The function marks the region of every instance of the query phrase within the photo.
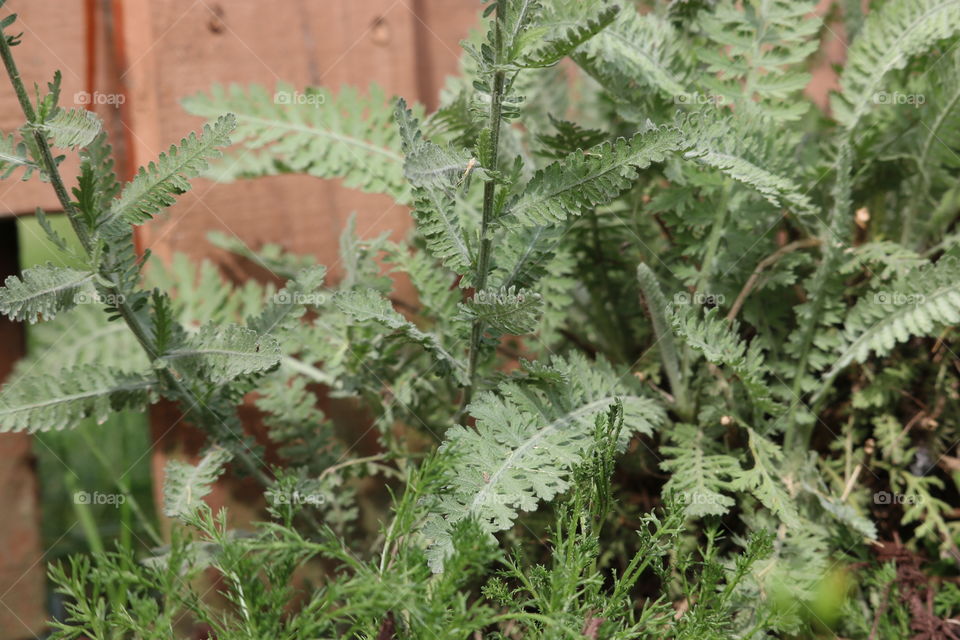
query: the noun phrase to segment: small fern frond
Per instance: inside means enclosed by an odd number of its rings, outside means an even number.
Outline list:
[[[799,96],[811,77],[802,67],[804,61],[817,49],[819,42],[814,38],[823,22],[814,15],[814,0],[751,0],[741,3],[725,0],[710,11],[701,11],[698,17],[698,25],[710,43],[698,50],[698,58],[707,63],[708,73],[702,74],[708,91],[725,98],[739,110],[751,108],[779,120],[794,120],[802,116],[810,104]]]
[[[844,368],[854,362],[863,362],[873,353],[881,357],[889,353],[896,344],[904,342],[914,336],[930,336],[943,327],[960,321],[960,258],[949,254],[934,264],[926,264],[903,275],[888,291],[873,291],[860,300],[846,318],[844,330],[848,342],[825,378],[830,381]]]
[[[221,155],[220,148],[230,145],[230,134],[236,125],[233,115],[224,115],[219,117],[213,125],[206,125],[199,137],[194,133],[182,140],[179,146],[172,145],[167,153],[161,153],[157,161],[151,163],[146,167],[141,167],[134,179],[124,187],[118,199],[113,202],[106,221],[121,220],[134,224],[145,222],[175,202],[175,196],[190,190],[190,179],[199,176],[208,166],[208,161]]]
[[[541,68],[554,65],[601,32],[616,19],[621,9],[615,5],[604,5],[598,2],[578,3],[585,6],[586,12],[574,22],[564,24],[550,21],[536,26],[523,34],[522,39],[535,44],[526,46],[527,52],[520,56],[519,66],[527,68]]]
[[[732,485],[732,489],[751,492],[766,508],[779,517],[782,522],[788,526],[799,526],[800,519],[794,500],[789,494],[782,480],[783,453],[778,445],[748,427],[749,447],[754,463],[750,469],[743,471],[741,475],[735,479]]]
[[[84,109],[60,109],[54,116],[41,125],[42,130],[51,138],[55,147],[68,148],[85,147],[93,141],[102,129],[102,123],[94,112]]]
[[[445,349],[436,334],[424,332],[394,309],[389,301],[376,291],[371,289],[357,289],[338,292],[334,297],[334,305],[357,322],[374,322],[395,332],[405,339],[421,346],[433,356],[444,372],[452,374],[461,382],[465,382],[466,366]]]
[[[72,192],[76,200],[76,207],[91,230],[97,229],[102,218],[109,215],[112,202],[121,188],[116,176],[112,152],[105,133],[101,133],[88,143],[80,150],[81,170],[77,186],[73,188]],[[113,224],[119,230],[126,231],[126,223],[120,219]],[[115,235],[112,228],[106,228],[106,235]]]
[[[512,287],[495,290],[480,290],[465,304],[461,305],[461,312],[466,322],[478,321],[500,333],[519,336],[535,332],[543,310],[543,300],[541,295]]]
[[[21,168],[25,170],[22,180],[28,180],[35,171],[39,171],[39,167],[30,157],[25,144],[17,139],[14,134],[0,135],[0,179],[7,179],[17,170]]]
[[[763,115],[720,117],[709,110],[686,114],[677,120],[677,125],[686,137],[688,146],[684,150],[683,157],[698,164],[713,168],[754,190],[775,206],[789,206],[798,213],[813,213],[815,208],[806,190],[784,171],[778,172],[789,157],[781,139],[771,136],[767,133],[776,123]]]
[[[637,270],[637,277],[644,304],[650,319],[659,352],[679,412],[685,416],[691,411],[687,390],[687,384],[682,375],[674,337],[669,327],[667,303],[655,273],[645,264],[641,263]]]
[[[164,497],[163,512],[167,517],[186,518],[193,516],[203,500],[212,490],[211,486],[223,472],[225,466],[232,458],[231,452],[221,447],[214,446],[205,453],[195,466],[176,460],[169,460],[165,468]]]
[[[848,131],[853,130],[863,117],[878,103],[877,96],[889,72],[905,68],[911,59],[929,50],[940,40],[960,34],[960,0],[890,0],[868,14],[862,30],[847,51],[847,61],[840,79],[841,92],[833,96],[832,107],[836,118]]]
[[[18,363],[18,368],[60,376],[62,371],[72,369],[85,364],[95,364],[113,370],[127,372],[149,369],[149,362],[134,336],[124,323],[108,321],[101,305],[83,304],[51,321],[40,324],[30,330],[31,347],[26,359]],[[55,353],[57,357],[47,357]]]
[[[395,115],[406,159],[404,163],[404,174],[413,186],[414,204],[414,217],[431,253],[446,266],[462,275],[466,273],[471,263],[471,252],[458,217],[456,193],[474,170],[475,163],[466,149],[458,149],[448,146],[442,147],[424,139],[420,130],[418,121],[404,100],[400,100],[397,105]]]
[[[538,171],[515,200],[508,207],[508,215],[519,224],[533,226],[563,221],[569,217],[579,215],[585,210],[609,203],[633,184],[637,171],[664,160],[669,154],[682,148],[682,137],[678,129],[671,127],[655,127],[639,133],[630,139],[620,139],[612,143],[603,143],[586,151],[578,151]]]
[[[320,292],[326,277],[326,267],[322,265],[315,265],[302,270],[279,291],[260,313],[248,320],[248,327],[261,334],[283,333],[294,328],[309,308],[320,306],[326,299],[326,294]]]
[[[775,415],[782,413],[783,407],[775,402],[770,389],[763,378],[767,373],[762,352],[756,340],[748,346],[738,337],[738,323],[729,324],[719,315],[717,307],[706,310],[701,320],[697,308],[691,305],[683,309],[674,308],[671,320],[674,332],[692,348],[703,355],[709,362],[729,368],[741,381],[754,408],[759,412]]]
[[[690,72],[689,47],[680,32],[666,19],[654,12],[641,15],[633,4],[628,2],[618,14],[614,22],[573,52],[572,57],[575,62],[612,94],[622,100],[635,101],[646,92],[647,87],[657,90],[664,96],[677,96],[685,93],[688,85],[687,78]],[[555,19],[580,20],[582,3],[577,0],[557,0],[550,3]]]
[[[672,493],[683,497],[687,516],[694,518],[712,515],[725,515],[735,503],[734,499],[723,492],[732,490],[733,480],[741,475],[742,469],[736,457],[720,452],[716,439],[708,436],[703,428],[681,423],[670,427],[670,444],[660,447],[665,457],[659,467],[672,475],[663,489],[665,493]]]
[[[959,161],[957,152],[960,148],[960,51],[956,51],[940,57],[918,82],[923,84],[916,90],[924,92],[926,102],[923,120],[926,125],[919,142],[910,137],[910,142],[914,142],[918,167],[929,184],[941,183],[947,185],[954,184],[951,179]]]
[[[17,431],[36,432],[71,428],[84,418],[93,418],[99,423],[104,422],[112,413],[123,410],[144,410],[150,399],[150,391],[156,384],[155,380],[134,374],[119,373],[88,363],[52,376],[46,371],[32,376],[29,372],[14,377],[0,391],[0,432]]]
[[[25,269],[20,277],[8,275],[0,292],[0,312],[15,321],[27,321],[34,324],[39,319],[50,320],[60,312],[73,308],[76,304],[75,297],[83,291],[90,292],[95,277],[93,273],[64,267],[58,267],[49,263]]]
[[[215,168],[214,177],[224,181],[284,173],[303,173],[323,178],[343,178],[346,186],[368,192],[386,194],[403,203],[409,203],[409,190],[404,180],[399,140],[393,122],[393,103],[378,86],[372,84],[365,96],[353,88],[345,87],[337,94],[321,88],[294,89],[291,85],[279,84],[273,93],[260,86],[214,86],[209,94],[198,94],[184,100],[183,104],[190,113],[208,118],[227,112],[235,114],[237,120],[236,141],[244,144],[243,150],[233,152]]]
[[[217,383],[229,382],[240,376],[264,372],[276,366],[280,360],[280,347],[275,338],[235,324],[220,325],[208,324],[202,327],[197,335],[193,337],[184,345],[166,352],[161,358],[178,366],[183,366],[201,373],[205,378]]]
[[[621,446],[635,433],[650,434],[663,421],[664,411],[654,400],[634,394],[604,361],[589,364],[583,355],[573,355],[567,361],[555,357],[551,364],[566,382],[554,386],[524,385],[514,379],[501,383],[496,392],[483,393],[469,406],[469,412],[476,420],[476,429],[456,426],[448,431],[441,451],[453,460],[446,493],[440,497],[422,531],[429,542],[428,557],[435,572],[442,570],[444,560],[452,551],[451,530],[461,520],[475,518],[483,530],[491,534],[510,527],[521,511],[532,511],[543,501],[549,501],[568,488],[571,470],[581,461],[594,441],[595,418],[618,402],[622,404],[624,429],[621,435]]]

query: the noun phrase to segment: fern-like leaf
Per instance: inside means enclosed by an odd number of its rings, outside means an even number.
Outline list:
[[[39,432],[74,427],[81,420],[92,417],[100,424],[113,413],[122,410],[144,410],[150,398],[150,391],[156,384],[154,380],[133,374],[118,373],[96,365],[82,365],[55,375],[44,372],[32,375],[28,372],[15,377],[0,390],[0,432],[17,431]]]
[[[904,342],[914,336],[930,336],[946,325],[960,323],[960,258],[949,254],[934,264],[927,264],[912,270],[902,277],[888,290],[868,293],[850,312],[845,322],[846,346],[824,378],[831,380],[844,368],[854,362],[864,362],[873,352],[880,357],[890,352],[896,344]]]
[[[7,179],[17,170],[21,168],[26,169],[21,180],[28,180],[34,171],[38,171],[39,167],[30,158],[25,144],[17,140],[14,134],[0,135],[0,179]]]
[[[43,123],[42,128],[52,139],[54,147],[67,148],[85,147],[92,142],[101,131],[102,123],[94,112],[83,109],[72,109],[68,110],[60,109],[53,117]]]
[[[164,500],[163,512],[167,517],[188,518],[194,514],[205,496],[211,492],[211,486],[223,472],[225,466],[233,457],[227,449],[215,446],[206,452],[195,466],[176,460],[170,460],[165,467]]]
[[[621,9],[615,5],[604,6],[601,2],[583,3],[590,6],[586,15],[578,16],[579,20],[571,24],[554,23],[542,24],[524,33],[522,40],[536,43],[528,47],[529,51],[521,56],[520,66],[528,68],[540,68],[554,65],[599,33],[616,19]]]
[[[338,292],[334,297],[334,304],[343,312],[358,322],[375,322],[396,332],[399,336],[424,348],[436,359],[443,371],[452,374],[461,382],[465,383],[466,366],[445,349],[436,334],[424,332],[394,309],[388,300],[373,289],[356,289]]]
[[[749,491],[768,509],[780,518],[783,523],[789,526],[799,526],[800,520],[794,499],[789,495],[782,479],[783,453],[778,445],[748,427],[749,441],[749,449],[752,455],[754,464],[733,481],[732,488],[743,491]]]
[[[632,3],[625,3],[614,22],[574,51],[571,57],[576,63],[614,95],[623,100],[636,100],[650,87],[667,96],[678,96],[686,91],[689,68],[689,51],[679,31],[667,20],[654,12],[642,16]],[[582,19],[583,3],[578,0],[556,0],[549,5],[554,20],[574,22]]]
[[[461,520],[473,518],[489,533],[509,528],[521,511],[532,511],[540,501],[550,500],[567,489],[572,468],[581,461],[593,442],[595,418],[618,402],[622,403],[624,419],[621,445],[635,433],[649,434],[663,421],[663,411],[656,401],[634,394],[604,362],[588,363],[583,356],[575,355],[566,361],[556,358],[552,363],[566,382],[545,388],[506,380],[496,391],[482,394],[468,408],[477,421],[475,429],[457,426],[449,430],[441,452],[452,457],[454,467],[448,477],[448,490],[439,499],[422,531],[430,544],[428,554],[434,571],[442,570],[444,560],[452,551],[451,529]]]
[[[190,179],[196,177],[208,167],[208,161],[221,155],[220,148],[230,145],[230,134],[236,124],[232,114],[219,117],[213,125],[206,125],[200,137],[194,133],[182,140],[179,146],[172,145],[167,153],[162,153],[156,162],[141,168],[133,180],[124,187],[119,198],[113,201],[108,220],[123,220],[136,225],[144,222],[175,202],[175,196],[190,189]]]
[[[21,277],[8,276],[0,290],[0,312],[13,320],[34,323],[40,318],[47,320],[54,318],[59,312],[73,308],[76,304],[76,296],[85,291],[92,291],[92,283],[95,277],[92,273],[48,264],[24,269]]]
[[[852,130],[877,102],[877,93],[882,89],[885,78],[890,72],[904,68],[912,58],[927,51],[940,40],[960,34],[960,0],[890,0],[869,13],[861,31],[847,51],[847,61],[840,79],[841,93],[833,96],[832,107],[836,118],[847,130]]]
[[[235,324],[220,326],[213,324],[206,324],[186,345],[168,351],[162,357],[175,365],[184,366],[201,373],[209,380],[220,383],[228,382],[240,376],[267,371],[277,365],[280,360],[280,347],[275,338]]]
[[[693,518],[711,515],[725,515],[735,503],[734,499],[722,492],[732,490],[733,480],[743,472],[737,457],[720,452],[716,439],[708,436],[703,429],[687,424],[673,425],[670,431],[670,444],[660,448],[666,458],[660,464],[660,468],[672,475],[664,488],[664,492],[678,494],[684,498],[686,515]]]
[[[512,287],[504,289],[479,291],[465,304],[460,307],[467,321],[479,321],[501,333],[512,335],[521,335],[532,333],[538,325],[543,308],[543,300],[540,295]]]
[[[671,153],[681,149],[683,143],[680,131],[673,127],[650,128],[629,140],[621,138],[613,143],[603,143],[586,151],[577,151],[537,172],[523,191],[509,207],[509,215],[519,224],[534,226],[566,220],[568,216],[580,215],[584,210],[609,203],[633,184],[637,171],[663,160]]]
[[[214,177],[222,181],[283,173],[304,173],[323,178],[343,178],[346,186],[373,193],[384,193],[403,203],[409,203],[409,191],[402,174],[403,158],[396,129],[393,125],[393,104],[378,86],[372,84],[366,97],[352,88],[344,88],[337,95],[321,88],[310,88],[300,91],[281,83],[273,93],[260,86],[214,86],[209,94],[199,94],[184,100],[184,105],[191,113],[209,118],[228,112],[235,114],[237,120],[236,139],[244,144],[243,151],[231,153],[213,172]]]
[[[782,169],[785,160],[789,160],[788,150],[783,143],[790,140],[789,136],[785,139],[769,135],[769,129],[777,123],[764,115],[721,117],[710,110],[687,114],[678,120],[677,125],[683,132],[687,142],[683,157],[698,164],[713,168],[754,190],[775,206],[789,206],[798,213],[813,213],[815,208],[804,188]]]
[[[468,150],[439,146],[423,139],[418,122],[404,100],[399,100],[395,115],[406,159],[404,165],[404,172],[414,189],[414,217],[430,252],[446,266],[460,274],[465,274],[471,262],[471,252],[458,219],[456,193],[474,167]]]
[[[692,305],[681,310],[675,308],[671,319],[674,332],[691,347],[702,354],[711,363],[727,367],[739,378],[756,410],[762,413],[777,415],[783,411],[783,407],[775,402],[770,389],[763,378],[767,374],[762,352],[756,340],[748,346],[739,339],[737,322],[731,325],[718,316],[718,308],[708,309],[700,320],[697,308]]]
[[[712,95],[722,96],[739,110],[748,108],[760,111],[779,120],[798,119],[810,106],[799,94],[807,84],[810,76],[802,67],[806,58],[816,50],[819,43],[814,37],[823,24],[814,14],[816,2],[812,0],[748,0],[742,3],[724,0],[712,10],[699,13],[699,27],[711,42],[698,51],[698,58],[706,62],[709,73],[703,75],[706,88]]]

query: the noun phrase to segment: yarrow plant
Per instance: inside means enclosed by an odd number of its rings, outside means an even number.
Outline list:
[[[960,314],[957,165],[960,142],[960,0],[897,0],[839,3],[850,44],[828,115],[802,95],[824,25],[812,0],[696,0],[615,4],[601,0],[488,0],[484,32],[463,43],[462,75],[449,81],[433,114],[378,90],[218,87],[185,100],[186,109],[212,121],[120,185],[96,116],[59,107],[59,75],[32,99],[14,65],[14,16],[4,19],[0,52],[27,124],[0,139],[0,173],[49,181],[82,247],[74,269],[45,264],[8,279],[0,293],[0,312],[57,337],[59,357],[23,367],[0,395],[2,429],[36,432],[168,399],[210,440],[199,464],[169,463],[163,512],[180,523],[163,547],[80,556],[50,573],[67,602],[67,616],[53,623],[56,638],[172,638],[199,630],[212,638],[567,638],[958,638],[957,521],[958,360],[950,343]],[[226,285],[210,263],[155,265],[134,250],[131,230],[160,214],[200,173],[229,181],[288,172],[342,179],[348,187],[390,196],[411,210],[417,226],[407,241],[358,237],[351,222],[340,239],[344,276],[332,283],[314,259],[218,236],[211,241],[267,266],[283,285]],[[250,531],[239,531],[202,501],[227,465],[260,481],[269,513]],[[361,456],[318,403],[318,384],[330,398],[362,407],[379,433],[379,453]],[[284,464],[265,465],[262,444],[245,434],[236,409],[247,400],[258,408]],[[78,152],[82,166],[71,194],[54,149]],[[393,276],[403,274],[417,290],[416,305],[396,305]],[[72,249],[37,210],[49,240],[67,255]],[[373,484],[390,500],[386,512],[363,494]],[[199,585],[212,574],[221,599],[211,599]]]

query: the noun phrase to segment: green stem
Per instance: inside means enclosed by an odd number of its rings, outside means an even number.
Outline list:
[[[88,447],[103,469],[125,497],[124,505],[128,505],[139,520],[143,528],[155,545],[159,546],[163,544],[163,540],[133,494],[126,480],[116,475],[114,468],[106,458],[100,448],[96,446],[87,430],[81,428],[81,434]]]
[[[496,177],[492,177],[484,184],[483,202],[477,274],[475,290],[482,291],[486,286],[492,250],[492,239],[489,233],[490,227],[494,219],[497,188]],[[491,168],[495,174],[498,165],[499,146],[502,117],[502,104],[506,75],[503,70],[497,70],[494,74],[489,117],[491,160]],[[477,368],[484,324],[478,319],[472,323],[468,361],[468,384],[464,391],[461,406],[461,421],[467,420],[465,410],[472,399],[476,382]],[[495,17],[495,40],[497,63],[502,51],[502,38],[498,3]]]
[[[725,229],[732,187],[732,182],[728,179],[725,184],[717,217],[708,237],[706,249],[695,291],[701,293],[707,291],[711,283],[713,272],[713,266]]]
[[[812,425],[807,423],[800,425],[793,422],[798,404],[802,402],[803,380],[807,372],[807,368],[816,330],[819,325],[826,298],[827,281],[833,273],[840,254],[834,238],[850,210],[852,157],[851,142],[848,138],[840,144],[837,165],[837,175],[834,190],[834,205],[829,219],[822,232],[823,259],[814,277],[811,294],[810,311],[807,324],[803,329],[792,388],[794,399],[790,407],[787,419],[788,430],[785,442],[785,450],[794,452],[800,456],[805,456],[812,436]]]

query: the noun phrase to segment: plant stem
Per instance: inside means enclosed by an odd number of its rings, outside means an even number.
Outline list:
[[[31,128],[40,154],[41,169],[47,174],[58,200],[83,248],[89,257],[93,256],[94,248],[92,239],[69,195],[59,171],[49,144],[37,121],[37,114],[32,105],[15,62],[10,45],[5,34],[0,32],[0,55],[27,122]],[[106,289],[113,299],[120,301],[116,306],[121,316],[146,354],[150,362],[154,362],[158,356],[145,326],[132,307],[125,301],[125,297],[113,274],[101,273],[112,284]],[[179,398],[192,398],[209,419],[200,421],[199,426],[205,427],[216,437],[224,438],[234,435],[214,412],[203,404],[181,381],[168,370],[163,369],[158,373],[166,386]],[[260,465],[249,452],[237,450],[235,454],[244,467],[265,486],[270,483],[270,478],[261,470]]]
[[[799,456],[806,456],[814,428],[810,423],[794,424],[794,418],[797,406],[802,401],[803,383],[816,331],[819,325],[827,293],[827,282],[833,272],[840,253],[833,236],[837,234],[851,207],[851,196],[852,144],[849,136],[840,145],[837,162],[837,174],[833,192],[834,199],[833,208],[821,235],[823,256],[821,263],[815,274],[811,289],[810,312],[807,325],[803,329],[792,388],[792,393],[795,399],[791,404],[787,418],[788,429],[785,441],[785,450],[795,452]],[[816,414],[816,408],[811,408],[812,413]]]
[[[822,243],[820,238],[815,237],[795,241],[781,247],[776,251],[759,262],[738,295],[734,303],[731,307],[726,317],[727,321],[732,323],[736,318],[746,299],[756,285],[763,271],[770,267],[783,257],[798,250],[818,246]]]
[[[497,187],[496,177],[491,177],[486,182],[484,187],[477,274],[475,290],[482,291],[486,286],[489,269],[492,246],[492,239],[489,234],[490,225],[493,221]],[[506,75],[503,70],[498,69],[494,73],[489,119],[490,132],[491,168],[496,173],[502,118],[502,104]],[[466,409],[472,398],[476,381],[477,367],[484,324],[479,320],[475,320],[472,326],[469,346],[468,367],[468,384],[464,391],[461,406],[461,422],[466,420]],[[499,64],[503,46],[500,19],[500,6],[498,2],[494,19],[496,58]]]

